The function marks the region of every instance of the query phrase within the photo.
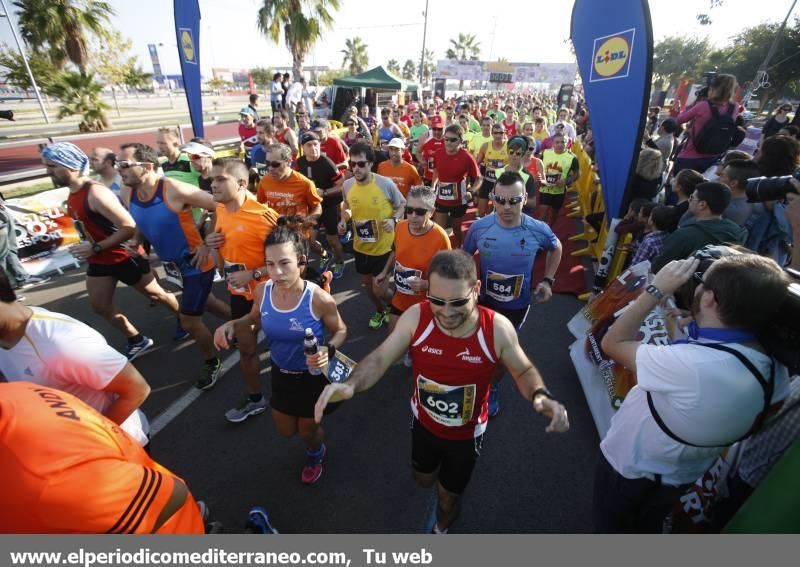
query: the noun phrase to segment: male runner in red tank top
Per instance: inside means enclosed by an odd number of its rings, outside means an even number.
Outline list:
[[[437,519],[433,528],[433,533],[445,533],[458,514],[461,498],[469,480],[480,452],[488,417],[488,397],[492,374],[497,364],[503,364],[511,373],[522,396],[532,402],[535,411],[552,419],[545,431],[563,432],[569,429],[567,411],[549,393],[538,371],[519,345],[515,329],[507,318],[477,304],[480,285],[473,259],[460,250],[438,252],[429,266],[428,300],[411,307],[400,317],[394,330],[384,342],[361,362],[347,381],[326,386],[317,403],[315,417],[319,422],[328,403],[345,400],[377,383],[389,367],[409,349],[412,358],[414,382],[411,406],[414,417],[412,431],[412,464],[417,483],[423,487],[431,487],[438,469]]]
[[[153,301],[161,303],[177,315],[178,303],[174,295],[164,290],[159,284],[150,268],[149,262],[122,245],[134,237],[135,222],[116,196],[110,189],[88,177],[88,156],[71,143],[63,142],[47,146],[42,153],[42,159],[48,173],[59,186],[68,186],[67,208],[81,237],[81,243],[75,245],[69,250],[75,257],[88,263],[86,286],[93,311],[107,320],[128,338],[126,356],[131,361],[153,346],[153,340],[141,334],[125,315],[112,304],[117,281],[122,281]]]

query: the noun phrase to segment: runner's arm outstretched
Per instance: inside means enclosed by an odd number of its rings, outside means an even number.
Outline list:
[[[387,369],[396,361],[400,359],[408,348],[419,321],[419,306],[415,305],[408,309],[399,319],[393,331],[382,344],[359,363],[347,381],[343,383],[334,383],[326,386],[318,399],[315,408],[315,422],[320,423],[325,409],[328,404],[352,398],[354,394],[368,389],[375,385],[383,376]]]

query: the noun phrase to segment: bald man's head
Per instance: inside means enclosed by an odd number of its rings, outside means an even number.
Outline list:
[[[90,155],[90,164],[92,169],[96,172],[102,175],[111,175],[116,163],[116,157],[113,151],[108,148],[98,147],[93,149]]]

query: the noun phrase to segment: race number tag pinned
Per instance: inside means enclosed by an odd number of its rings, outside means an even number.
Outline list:
[[[329,361],[327,376],[329,383],[339,383],[347,381],[350,376],[358,364],[350,358],[348,356],[337,350],[333,359]]]
[[[367,220],[365,221],[355,222],[356,234],[359,240],[366,243],[374,243],[378,241],[377,235],[378,231],[377,226],[377,221],[373,220]]]

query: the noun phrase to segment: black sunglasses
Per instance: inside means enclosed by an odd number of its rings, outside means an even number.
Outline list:
[[[510,156],[514,155],[515,156],[520,156],[524,155],[525,151],[521,150],[508,150],[508,155]]]
[[[492,135],[502,135],[505,133],[502,131],[494,131],[493,130]]]
[[[282,161],[270,161],[272,162],[267,162],[267,166],[271,168],[278,168],[285,163]]]
[[[454,307],[461,307],[467,304],[471,300],[470,296],[463,298],[452,300],[445,300],[429,295],[425,296],[431,304],[439,307],[443,307],[447,305]]]
[[[431,209],[421,208],[409,207],[405,207],[405,213],[408,217],[413,214],[419,216],[423,216],[428,213]]]
[[[456,137],[446,137],[443,139],[447,142],[454,143],[458,143],[462,140],[460,138]]]
[[[351,170],[353,167],[366,168],[369,162],[365,160],[361,161],[352,161],[352,159],[349,163]]]
[[[513,206],[519,204],[523,201],[524,197],[522,195],[518,195],[511,197],[508,199],[502,198],[495,194],[493,198],[495,202],[502,206],[506,205],[507,203]]]

